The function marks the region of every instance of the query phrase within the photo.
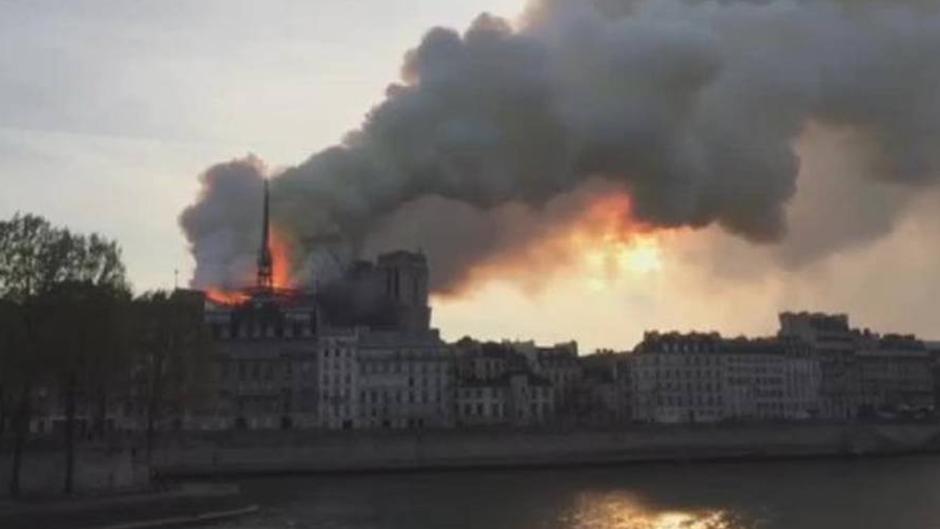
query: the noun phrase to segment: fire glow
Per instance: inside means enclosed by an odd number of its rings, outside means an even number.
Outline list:
[[[273,290],[278,291],[288,290],[297,287],[291,272],[292,258],[290,238],[280,229],[272,225],[271,227],[269,244],[272,260],[272,274]],[[245,278],[245,288],[232,290],[221,287],[210,287],[205,290],[206,296],[211,302],[221,305],[238,305],[251,300],[250,287],[251,276]]]
[[[588,285],[592,290],[603,290],[620,278],[642,276],[661,271],[663,265],[661,243],[661,231],[635,221],[632,216],[630,197],[624,193],[605,197],[593,203],[587,213],[571,232],[570,241],[576,252],[583,256],[582,264]]]
[[[580,212],[542,238],[509,254],[503,255],[475,267],[456,290],[448,292],[435,292],[437,300],[455,299],[471,293],[477,286],[492,281],[507,282],[529,294],[537,294],[558,279],[579,278],[591,291],[601,291],[614,287],[618,282],[640,280],[661,272],[664,267],[662,244],[670,229],[657,228],[636,220],[633,215],[631,197],[624,191],[590,197]]]
[[[633,218],[631,198],[624,190],[592,195],[566,220],[540,238],[474,268],[456,291],[434,292],[438,300],[463,297],[488,281],[507,282],[530,294],[536,294],[556,279],[576,278],[591,291],[601,292],[618,286],[624,281],[643,280],[661,272],[664,266],[662,241],[669,230],[654,227]],[[294,242],[289,232],[271,224],[268,243],[271,256],[272,290],[282,292],[298,287],[303,278],[294,277]],[[216,286],[206,290],[208,300],[221,305],[238,305],[249,301],[253,293],[262,288],[259,283],[253,287],[250,274],[242,279],[244,287],[235,289]]]
[[[273,271],[272,277],[273,281],[273,287],[276,289],[290,289],[296,286],[291,273],[292,257],[291,245],[289,237],[285,235],[283,231],[272,225],[270,236],[270,249],[272,257]]]
[[[250,298],[249,294],[239,291],[229,291],[214,287],[210,287],[205,290],[205,292],[207,299],[212,302],[219,305],[238,305],[247,302]]]

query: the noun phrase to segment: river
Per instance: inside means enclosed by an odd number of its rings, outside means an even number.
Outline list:
[[[940,456],[854,460],[818,460],[692,464],[650,464],[558,469],[278,477],[249,479],[241,483],[244,492],[262,507],[259,514],[217,526],[226,529],[717,529],[915,529],[940,527]]]

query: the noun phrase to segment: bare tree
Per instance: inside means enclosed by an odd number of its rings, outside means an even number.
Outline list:
[[[46,308],[50,332],[43,333],[47,341],[45,346],[55,360],[50,368],[54,373],[53,382],[57,382],[65,413],[64,443],[65,455],[64,492],[72,493],[74,486],[76,415],[79,404],[89,405],[91,394],[100,394],[124,365],[119,352],[122,331],[118,315],[129,296],[122,286],[71,280],[60,284],[43,296],[41,305]]]
[[[9,389],[15,393],[14,430],[14,441],[10,488],[11,496],[16,497],[20,495],[20,474],[24,444],[28,433],[31,416],[31,401],[34,386],[40,374],[41,356],[39,321],[42,316],[35,303],[38,293],[46,291],[59,275],[59,270],[64,264],[64,256],[59,252],[57,242],[63,235],[63,231],[55,229],[44,219],[38,216],[16,214],[10,221],[0,221],[0,296],[14,307],[9,311],[17,317],[23,338],[16,348],[9,351],[8,363],[15,374],[15,386]]]
[[[21,377],[24,357],[20,352],[25,349],[25,338],[20,304],[0,298],[0,433],[4,433],[10,418],[10,401]]]
[[[68,256],[62,279],[47,293],[51,305],[50,312],[60,314],[53,323],[56,332],[45,334],[64,340],[50,348],[56,357],[65,411],[65,459],[64,492],[71,493],[74,488],[76,409],[80,392],[87,396],[93,387],[99,388],[106,382],[97,377],[105,376],[110,368],[117,368],[118,356],[113,354],[121,330],[114,315],[118,306],[130,296],[119,246],[93,233],[91,236],[65,236],[60,242]]]
[[[66,420],[66,491],[72,490],[74,462],[74,425],[76,398],[81,378],[81,369],[87,362],[89,354],[110,334],[93,315],[105,305],[104,299],[115,298],[128,290],[118,244],[96,235],[87,237],[74,235],[66,229],[54,227],[40,216],[16,214],[9,220],[0,222],[0,297],[5,303],[4,317],[16,320],[16,339],[3,353],[7,376],[2,388],[15,394],[13,464],[9,491],[13,497],[19,496],[22,455],[31,419],[34,388],[43,381],[55,385],[57,377],[65,398]]]
[[[188,406],[198,401],[207,373],[207,361],[210,342],[203,320],[203,308],[204,298],[191,292],[177,290],[172,292],[160,291],[146,293],[135,300],[134,333],[140,355],[139,366],[139,381],[142,388],[141,395],[145,400],[146,416],[146,451],[148,465],[152,464],[156,433],[166,414],[171,411],[176,419],[181,419]]]

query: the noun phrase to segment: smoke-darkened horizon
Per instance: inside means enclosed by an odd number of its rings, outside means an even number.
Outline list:
[[[576,242],[628,241],[659,229],[698,229],[716,225],[746,241],[772,244],[788,239],[788,207],[801,181],[797,144],[809,126],[849,133],[854,173],[800,215],[807,220],[833,203],[848,212],[836,226],[823,219],[774,254],[782,267],[801,266],[891,230],[915,190],[936,184],[940,162],[940,63],[940,15],[918,4],[878,1],[855,4],[837,1],[707,2],[668,0],[582,2],[560,0],[536,2],[515,24],[491,15],[480,15],[465,32],[433,27],[403,61],[400,81],[390,85],[385,98],[369,112],[362,126],[340,142],[273,176],[255,156],[214,165],[202,175],[202,194],[180,219],[196,261],[193,286],[238,285],[252,278],[260,233],[261,181],[270,176],[274,226],[291,247],[291,280],[302,283],[334,274],[333,263],[399,246],[419,247],[430,256],[433,290],[440,294],[460,292],[474,281],[520,262],[534,287],[584,247]],[[890,191],[873,194],[871,181]]]

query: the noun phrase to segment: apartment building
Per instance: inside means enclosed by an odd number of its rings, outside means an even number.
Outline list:
[[[818,413],[819,370],[817,360],[807,351],[799,350],[782,341],[774,339],[726,339],[715,333],[668,333],[648,332],[633,353],[631,369],[633,400],[633,416],[636,420],[650,422],[712,422],[728,420],[806,419]]]

